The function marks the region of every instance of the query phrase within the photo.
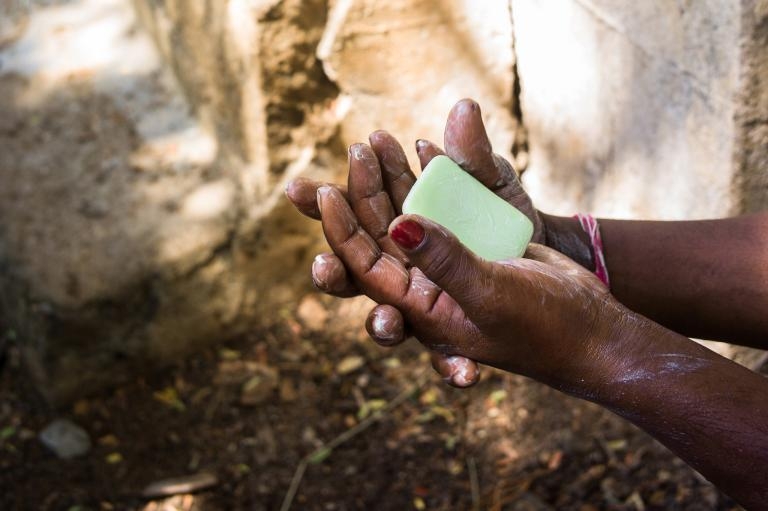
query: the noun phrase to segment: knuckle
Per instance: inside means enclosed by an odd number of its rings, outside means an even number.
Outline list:
[[[462,265],[461,263],[462,257],[456,257],[456,250],[454,250],[454,243],[443,247],[431,254],[427,262],[425,272],[429,278],[437,283],[453,282],[460,275]]]

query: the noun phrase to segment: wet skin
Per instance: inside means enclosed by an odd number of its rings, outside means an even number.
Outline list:
[[[419,216],[395,216],[413,180],[398,143],[383,131],[372,134],[370,147],[361,144],[351,147],[349,188],[345,195],[338,189],[307,181],[294,182],[287,194],[302,212],[321,219],[331,250],[312,271],[319,288],[345,297],[361,291],[379,303],[366,324],[371,335],[382,344],[395,344],[411,332],[434,353],[433,366],[456,384],[470,384],[476,379],[476,361],[534,378],[572,395],[597,402],[645,429],[739,502],[750,509],[765,509],[768,493],[768,385],[765,379],[702,347],[677,332],[766,347],[768,335],[768,214],[705,222],[642,222],[600,221],[614,296],[589,271],[593,265],[588,244],[575,221],[537,213],[507,163],[492,154],[476,104],[463,100],[451,111],[446,129],[446,152],[476,177],[527,214],[536,226],[535,239],[560,251],[533,244],[524,258],[495,264],[476,258],[441,227]],[[433,143],[422,142],[416,145],[422,165],[440,151]]]

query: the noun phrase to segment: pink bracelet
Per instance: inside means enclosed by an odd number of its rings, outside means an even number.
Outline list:
[[[610,282],[604,256],[604,249],[599,227],[597,220],[591,214],[586,214],[578,213],[573,217],[578,219],[580,225],[589,237],[594,256],[595,266],[595,274],[610,290]]]

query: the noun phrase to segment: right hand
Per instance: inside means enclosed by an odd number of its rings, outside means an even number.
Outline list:
[[[625,360],[632,362],[625,337],[640,325],[651,322],[631,313],[617,302],[595,275],[560,253],[539,244],[530,244],[525,257],[491,263],[478,257],[442,226],[418,215],[402,215],[389,225],[389,237],[409,259],[408,267],[390,254],[360,226],[359,219],[342,195],[330,187],[322,187],[318,193],[324,233],[331,248],[344,264],[362,291],[374,301],[393,307],[402,313],[418,338],[425,346],[446,356],[460,356],[532,378],[575,395],[588,398],[606,389],[606,384],[620,371]]]
[[[348,200],[359,219],[362,228],[381,244],[383,250],[407,264],[407,259],[386,235],[387,226],[395,216],[402,213],[402,204],[416,179],[409,167],[403,149],[394,137],[383,131],[377,131],[369,136],[370,147],[363,144],[356,144],[350,147],[349,187],[335,186]],[[493,152],[483,123],[479,106],[474,101],[466,99],[457,103],[449,114],[445,130],[445,153],[432,142],[420,140],[415,144],[422,170],[437,154],[446,154],[472,175],[501,197],[527,215],[534,225],[533,241],[541,243],[545,240],[544,226],[541,216],[523,189],[515,172],[508,161]],[[317,255],[312,268],[313,280],[318,289],[335,296],[347,297],[359,294],[358,286],[349,276],[342,262],[331,252]],[[391,346],[402,342],[409,333],[401,312],[392,306],[380,305],[371,310],[365,326],[373,339],[381,345]],[[475,362],[459,356],[448,357],[433,352],[432,365],[451,385],[463,387],[474,384],[480,376]],[[315,219],[320,219],[316,191],[324,184],[300,177],[289,184],[285,193],[301,213]]]

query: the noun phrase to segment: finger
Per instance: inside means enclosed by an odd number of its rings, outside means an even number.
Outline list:
[[[416,150],[422,171],[436,155],[445,155],[444,151],[435,144],[430,141],[422,139],[416,140]]]
[[[359,291],[354,283],[349,276],[342,262],[336,255],[329,253],[324,253],[316,256],[312,265],[312,279],[315,286],[321,291],[334,296],[343,297],[349,297],[358,295]]]
[[[479,365],[474,361],[468,358],[461,356],[445,355],[438,352],[431,352],[431,363],[436,372],[441,375],[445,382],[455,387],[464,388],[474,385],[479,381],[480,377]]]
[[[323,183],[306,178],[300,177],[289,182],[285,190],[286,196],[302,214],[311,218],[318,220],[320,219],[320,213],[317,204],[317,191],[320,186],[331,186],[337,189],[345,198],[348,194],[345,186]]]
[[[512,200],[520,191],[516,175],[510,163],[494,153],[483,122],[479,105],[471,99],[463,99],[454,106],[449,114],[445,129],[444,140],[446,154],[465,170],[498,195],[508,201]]]
[[[363,228],[359,224],[349,204],[338,190],[328,187],[321,187],[318,191],[318,201],[321,210],[323,231],[332,250],[340,258],[353,280],[357,283],[359,288],[375,301],[380,303],[397,305],[407,291],[410,275],[401,262],[391,255],[384,252]]]
[[[384,186],[391,198],[393,206],[397,214],[402,213],[402,203],[417,179],[411,170],[403,148],[393,136],[386,131],[380,130],[369,135],[369,141],[380,162]]]
[[[396,308],[390,305],[377,305],[370,312],[366,320],[366,329],[371,338],[380,345],[390,347],[401,343],[406,339],[405,328],[405,321],[400,311]]]
[[[370,146],[363,144],[353,144],[349,149],[349,165],[348,192],[349,202],[361,226],[376,242],[384,251],[405,262],[406,258],[398,248],[389,238],[387,234],[387,228],[396,215],[388,194],[384,189],[379,159]]]
[[[390,236],[409,258],[411,264],[421,270],[428,279],[450,295],[469,315],[473,308],[480,307],[493,291],[493,268],[491,264],[477,256],[459,242],[457,238],[442,226],[418,215],[404,215],[397,218],[390,227]]]
[[[466,321],[466,315],[453,298],[439,288],[417,268],[406,269],[404,265],[390,254],[384,252],[359,224],[351,208],[338,191],[330,187],[321,187],[317,193],[321,210],[323,230],[331,249],[342,261],[360,290],[375,302],[394,306],[399,310],[422,342],[429,347],[448,354],[471,355],[470,351],[456,351],[470,349],[471,346],[460,347],[445,340],[457,337],[463,339],[477,338],[478,331]]]

